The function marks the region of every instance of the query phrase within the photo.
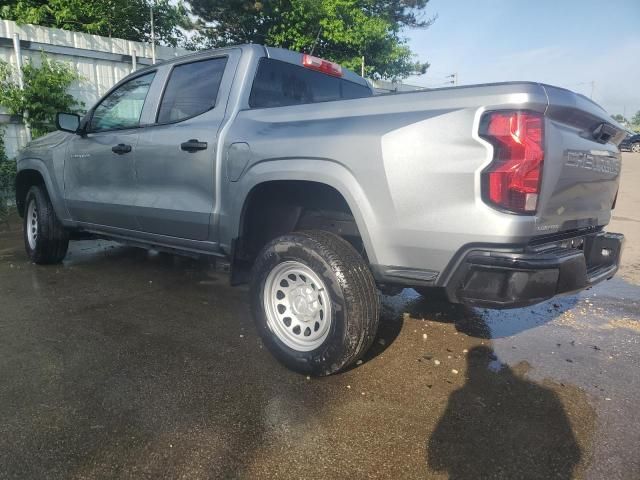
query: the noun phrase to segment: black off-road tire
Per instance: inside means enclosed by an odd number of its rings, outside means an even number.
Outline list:
[[[276,238],[264,247],[254,264],[250,288],[252,312],[257,329],[265,345],[278,360],[292,370],[309,375],[324,376],[339,372],[357,361],[370,347],[377,332],[380,310],[379,298],[374,280],[368,265],[352,246],[339,236],[324,231],[304,231],[289,234]],[[328,334],[321,345],[310,351],[298,351],[286,345],[269,327],[265,305],[265,283],[271,271],[280,264],[289,261],[300,262],[311,269],[324,283],[329,294],[332,319]]]
[[[23,223],[24,230],[23,234],[26,253],[33,262],[40,265],[56,264],[61,262],[67,254],[69,239],[68,233],[58,219],[56,215],[49,197],[44,186],[36,185],[30,188],[25,199],[25,207]],[[29,244],[28,229],[32,228],[34,219],[29,217],[31,202],[35,202],[37,213],[37,236],[35,240],[35,249]]]

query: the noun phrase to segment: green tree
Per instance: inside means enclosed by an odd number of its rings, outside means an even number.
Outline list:
[[[635,115],[633,117],[631,121],[632,124],[638,128],[640,128],[640,111],[637,111]]]
[[[55,129],[55,114],[60,111],[69,112],[79,112],[84,105],[67,92],[72,83],[81,79],[76,71],[68,64],[52,60],[42,53],[40,65],[36,65],[30,58],[23,64],[23,73],[24,89],[19,89],[14,69],[10,64],[0,61],[0,106],[5,107],[12,115],[20,115],[30,127],[34,138]]]
[[[192,13],[200,19],[194,23],[198,33],[188,42],[191,48],[206,47],[217,47],[240,43],[260,43],[314,54],[337,62],[359,72],[361,67],[361,58],[365,57],[366,74],[380,78],[404,78],[415,73],[424,73],[428,67],[428,63],[416,61],[402,33],[404,28],[427,28],[435,19],[426,17],[424,12],[429,0],[275,0],[265,1],[241,0],[188,0]]]
[[[137,41],[150,41],[151,35],[150,8],[154,4],[155,35],[158,42],[173,46],[177,45],[183,37],[179,27],[188,25],[187,10],[181,2],[175,4],[169,0],[102,0],[98,1],[76,0],[5,0],[5,5],[0,8],[0,17],[23,23],[27,23]]]

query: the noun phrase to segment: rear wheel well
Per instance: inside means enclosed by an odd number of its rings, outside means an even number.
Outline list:
[[[253,188],[247,197],[241,214],[239,234],[233,245],[232,283],[246,283],[250,268],[259,252],[270,240],[293,231],[308,230],[318,230],[331,232],[340,236],[351,243],[365,259],[366,253],[354,216],[344,197],[334,188],[325,184],[311,181],[271,181],[260,184]]]
[[[16,203],[18,212],[21,217],[24,216],[25,202],[27,194],[30,188],[35,185],[40,185],[45,186],[45,181],[41,174],[36,170],[26,169],[28,170],[22,170],[17,174],[15,184]]]

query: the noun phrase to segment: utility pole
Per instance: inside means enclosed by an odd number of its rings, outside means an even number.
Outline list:
[[[318,31],[317,35],[311,49],[310,54],[311,55],[313,55],[315,48],[319,40],[322,30],[322,26],[321,26]]]
[[[154,16],[153,7],[153,2],[150,7],[151,32],[151,37],[152,59],[152,63],[155,64],[156,62],[155,39]]]
[[[361,77],[365,78],[365,57],[364,54],[361,58]]]

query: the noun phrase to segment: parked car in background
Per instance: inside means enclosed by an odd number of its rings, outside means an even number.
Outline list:
[[[376,96],[363,78],[326,60],[276,48],[248,45],[197,53],[139,70],[117,84],[83,119],[71,114],[58,114],[59,131],[33,141],[19,156],[15,199],[23,219],[27,255],[38,265],[62,262],[70,239],[89,234],[174,253],[220,257],[231,264],[231,283],[250,282],[251,307],[258,331],[270,351],[288,367],[307,374],[327,375],[344,369],[362,357],[375,338],[380,310],[378,288],[389,293],[408,286],[424,293],[436,287],[453,302],[492,308],[521,307],[585,288],[614,276],[619,264],[623,235],[605,232],[618,189],[621,160],[617,146],[625,133],[599,105],[566,89],[530,82],[499,83]]]
[[[619,145],[620,151],[628,151],[636,153],[640,153],[640,134],[629,134]]]

